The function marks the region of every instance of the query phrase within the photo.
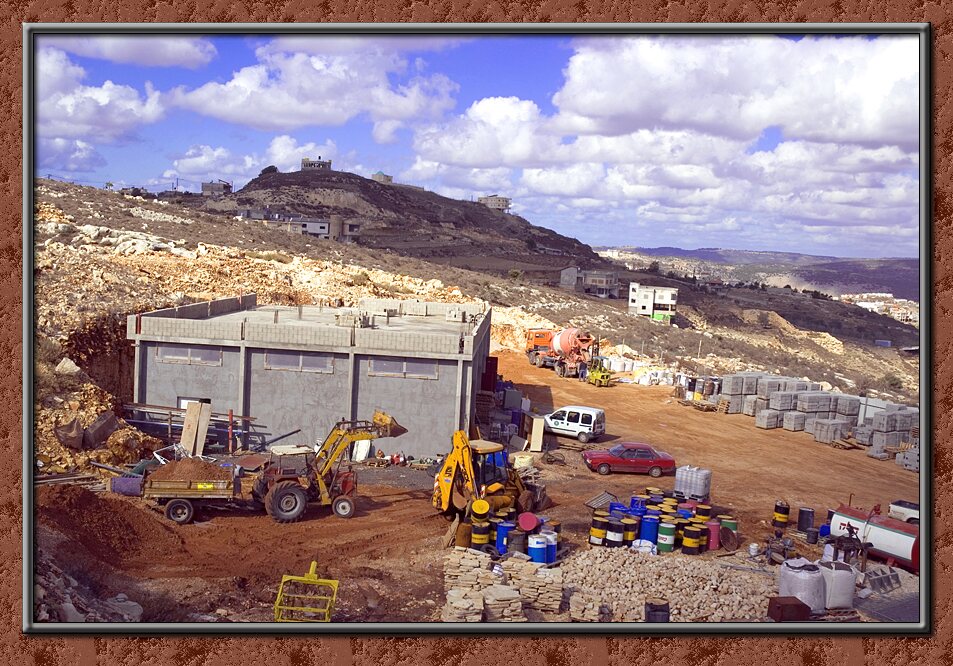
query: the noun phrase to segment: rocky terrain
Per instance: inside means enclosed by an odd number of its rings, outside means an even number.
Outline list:
[[[588,246],[544,228],[535,226],[521,217],[492,210],[476,202],[451,199],[431,192],[392,184],[382,184],[349,172],[315,170],[284,173],[273,172],[260,175],[235,193],[202,202],[202,208],[210,212],[234,214],[240,209],[269,207],[278,211],[322,218],[334,214],[341,215],[345,221],[361,222],[361,243],[369,247],[393,250],[409,256],[424,257],[492,256],[524,259],[537,253],[540,245],[565,253],[564,264],[598,265],[604,262]]]

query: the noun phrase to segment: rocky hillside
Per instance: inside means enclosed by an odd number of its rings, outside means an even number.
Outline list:
[[[48,366],[37,378],[48,377],[63,356],[69,356],[101,387],[123,400],[131,396],[131,351],[125,340],[125,314],[255,290],[261,303],[317,303],[340,299],[349,305],[366,296],[462,301],[482,300],[494,305],[493,338],[498,346],[518,349],[527,326],[578,326],[665,362],[717,373],[752,368],[811,378],[850,390],[860,383],[894,392],[898,397],[916,398],[918,387],[917,359],[899,355],[895,349],[880,349],[856,330],[862,322],[843,318],[842,304],[800,298],[796,306],[742,290],[730,298],[684,287],[680,292],[681,328],[664,326],[625,312],[625,301],[607,301],[526,282],[523,278],[506,279],[379,250],[334,243],[267,229],[260,223],[207,214],[172,204],[145,201],[106,191],[41,180],[36,187],[34,278],[38,359]],[[885,327],[898,324],[885,317],[869,315]],[[839,321],[845,326],[839,334],[824,323]],[[39,407],[59,411],[63,405],[54,401]]]
[[[532,224],[522,217],[492,210],[476,202],[457,200],[407,186],[384,184],[347,172],[314,170],[284,173],[274,172],[261,175],[233,194],[203,202],[203,209],[214,213],[234,213],[239,209],[269,207],[280,211],[318,217],[339,214],[347,221],[361,222],[361,244],[367,247],[389,249],[411,256],[429,257],[487,256],[525,258],[529,255],[547,256],[540,251],[541,246],[558,251],[563,264],[598,265],[604,262],[587,245]]]

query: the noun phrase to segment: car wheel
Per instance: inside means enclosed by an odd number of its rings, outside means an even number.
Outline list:
[[[341,518],[351,518],[355,512],[355,502],[349,497],[345,496],[337,497],[332,504],[332,510],[335,515]]]
[[[607,475],[609,474],[611,470],[609,466],[609,465],[604,463],[598,466],[597,470],[600,475]]]
[[[530,352],[528,355],[528,360],[531,365],[536,365],[537,363],[537,354],[534,352]]]
[[[917,518],[912,518],[907,521],[910,524],[915,525],[919,525],[919,519]]]
[[[662,474],[662,469],[657,466],[653,466],[649,471],[649,475],[654,478],[659,478]]]
[[[190,501],[183,499],[173,499],[166,504],[165,511],[165,516],[170,520],[178,524],[187,524],[191,522],[194,516],[194,507]]]
[[[267,513],[277,522],[282,523],[294,522],[300,519],[304,513],[307,505],[307,496],[304,488],[294,481],[283,481],[274,485],[265,497],[265,505]]]
[[[584,432],[580,432],[577,436],[578,441],[583,444],[588,443],[590,438],[589,434]]]
[[[541,368],[545,365],[545,360],[543,356],[538,354],[535,358],[535,363],[536,367]]]

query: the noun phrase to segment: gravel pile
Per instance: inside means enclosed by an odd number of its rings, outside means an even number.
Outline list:
[[[702,621],[713,622],[762,619],[767,613],[768,598],[777,594],[776,582],[772,576],[726,568],[716,561],[685,556],[654,556],[627,549],[599,549],[588,550],[563,563],[565,585],[571,589],[570,612],[573,613],[573,599],[583,590],[611,608],[617,618],[627,621],[643,620],[645,599],[660,598],[669,600],[672,621]],[[591,617],[592,609],[586,609]],[[578,611],[581,601],[576,604]]]
[[[611,611],[609,607],[601,602],[598,597],[578,590],[573,590],[570,595],[569,604],[570,620],[576,622],[606,622],[611,621]]]

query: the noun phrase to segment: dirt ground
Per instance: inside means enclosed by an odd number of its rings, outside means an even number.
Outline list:
[[[144,607],[144,621],[270,621],[278,584],[283,574],[304,574],[314,559],[322,576],[341,580],[334,621],[436,621],[443,601],[441,540],[448,524],[430,506],[432,476],[427,472],[396,467],[359,470],[357,513],[351,520],[334,517],[327,508],[312,507],[301,522],[281,526],[263,514],[237,511],[206,510],[192,525],[175,526],[140,499],[95,494],[78,487],[42,487],[37,494],[37,547],[51,554],[68,574],[100,595],[123,593]],[[539,412],[574,403],[605,408],[608,434],[600,443],[646,441],[674,455],[677,462],[711,468],[713,505],[736,516],[744,539],[761,540],[772,533],[769,523],[776,499],[789,502],[793,522],[799,506],[813,507],[819,525],[829,509],[853,496],[852,504],[868,508],[897,499],[917,499],[918,476],[889,463],[867,458],[862,450],[844,451],[817,444],[806,433],[756,429],[752,417],[701,412],[678,404],[670,395],[672,388],[630,385],[596,388],[529,365],[521,354],[501,352],[499,373],[518,384]],[[554,506],[544,513],[562,522],[563,535],[570,549],[584,548],[591,517],[583,502],[605,490],[624,498],[651,485],[671,490],[675,478],[619,474],[602,477],[585,469],[578,453],[564,449],[565,466],[538,464]],[[805,555],[817,557],[820,551],[801,546]]]

